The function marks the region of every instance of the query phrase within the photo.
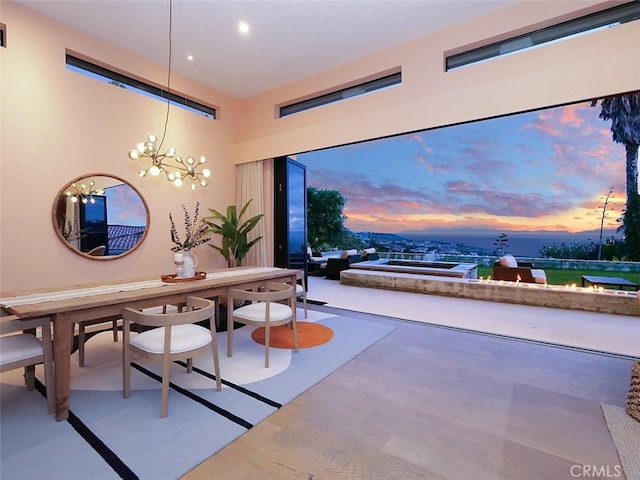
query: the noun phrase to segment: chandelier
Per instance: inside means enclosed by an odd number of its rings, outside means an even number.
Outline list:
[[[150,157],[151,161],[149,168],[140,170],[138,174],[141,178],[149,174],[153,176],[157,176],[164,173],[168,181],[179,187],[183,185],[184,181],[191,180],[191,189],[195,190],[198,184],[203,187],[207,186],[207,179],[211,174],[209,169],[205,168],[200,169],[207,161],[205,157],[201,156],[197,161],[190,156],[183,160],[182,157],[176,155],[176,150],[172,147],[168,148],[165,153],[160,153],[157,144],[157,138],[154,134],[150,134],[146,142],[142,142],[137,145],[135,149],[130,151],[128,155],[131,160],[137,160]],[[168,160],[174,160],[174,165],[167,164]]]
[[[94,189],[95,183],[92,179],[88,184],[84,184],[78,185],[76,183],[72,183],[69,188],[65,193],[65,196],[69,197],[72,203],[76,203],[79,201],[84,204],[90,203],[93,204],[95,203],[94,195],[104,195],[104,189]]]
[[[166,134],[169,117],[171,92],[170,91],[172,51],[172,0],[169,0],[169,42],[167,88],[167,107],[163,135],[158,146],[156,134],[150,134],[145,142],[138,143],[135,149],[129,151],[129,158],[135,161],[145,159],[151,159],[151,164],[148,168],[142,169],[137,173],[141,177],[146,177],[148,173],[152,176],[157,176],[163,173],[168,181],[179,187],[183,185],[185,181],[190,181],[191,190],[195,190],[198,186],[207,187],[207,179],[211,174],[210,170],[203,167],[207,160],[203,155],[197,160],[191,156],[184,159],[176,154],[175,148],[170,147],[162,154],[161,150]]]

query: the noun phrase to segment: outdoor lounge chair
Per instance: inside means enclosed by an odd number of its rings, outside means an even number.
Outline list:
[[[362,261],[361,255],[355,250],[344,250],[340,258],[334,258],[332,257],[327,259],[326,270],[326,279],[340,280],[340,272],[349,269],[351,264]]]
[[[499,260],[494,263],[493,272],[493,280],[499,280],[516,282],[531,283],[546,284],[546,273],[541,269],[537,269],[533,268],[533,264],[529,262],[519,262],[511,255],[503,255]]]
[[[378,260],[379,258],[379,254],[377,253],[375,248],[367,248],[363,250],[362,250],[361,254],[363,262],[364,261],[369,261]]]

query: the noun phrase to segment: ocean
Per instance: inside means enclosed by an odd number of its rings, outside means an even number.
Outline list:
[[[505,253],[510,253],[517,256],[530,257],[538,257],[542,248],[546,246],[586,242],[591,241],[598,244],[600,231],[590,231],[574,233],[568,232],[551,232],[545,231],[511,232],[507,231],[507,246],[504,250]],[[447,232],[402,232],[398,235],[414,240],[425,240],[440,241],[455,244],[459,243],[468,246],[486,249],[492,252],[497,248],[494,244],[501,232],[497,231],[477,232],[453,231]],[[620,237],[614,230],[605,230],[603,234],[603,239],[613,236]]]

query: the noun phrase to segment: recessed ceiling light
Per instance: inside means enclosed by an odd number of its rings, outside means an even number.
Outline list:
[[[194,60],[194,56],[189,54],[188,53],[186,57],[188,61],[192,61]]]
[[[238,30],[243,34],[248,34],[250,28],[247,22],[243,21],[240,21],[238,24]]]

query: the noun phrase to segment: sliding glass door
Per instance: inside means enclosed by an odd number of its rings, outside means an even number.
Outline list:
[[[275,266],[287,268],[293,268],[303,270],[306,278],[307,264],[307,227],[306,166],[288,157],[277,157],[274,165],[275,191],[274,208],[275,206],[274,223],[275,250],[274,254]]]

